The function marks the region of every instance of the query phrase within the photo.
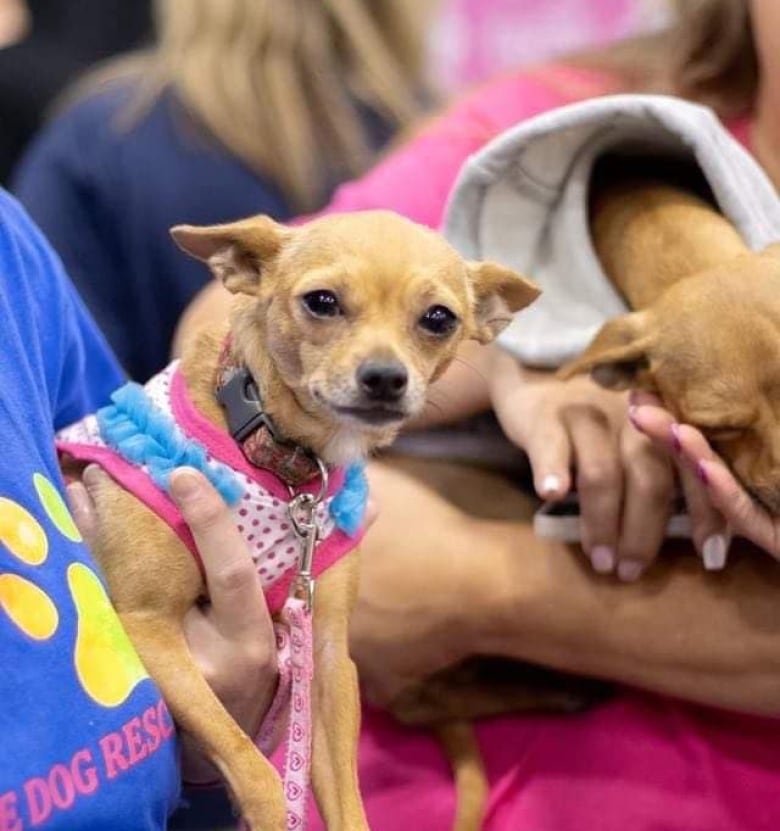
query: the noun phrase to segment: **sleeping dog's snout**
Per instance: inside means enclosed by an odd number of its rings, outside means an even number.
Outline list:
[[[780,488],[773,486],[755,486],[745,485],[746,489],[755,501],[761,505],[774,517],[780,516]]]
[[[407,368],[398,360],[383,361],[367,360],[358,367],[356,375],[359,388],[364,398],[371,402],[392,404],[398,402],[405,395],[409,378]]]

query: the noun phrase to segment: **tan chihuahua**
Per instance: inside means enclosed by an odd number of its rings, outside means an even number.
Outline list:
[[[758,253],[751,252],[727,219],[707,199],[659,182],[631,180],[612,183],[595,191],[592,227],[595,249],[610,279],[634,311],[605,324],[585,352],[561,370],[561,378],[590,370],[594,380],[611,389],[640,389],[656,393],[680,421],[697,427],[705,434],[749,492],[772,513],[780,512],[780,266],[780,250],[774,245]]]
[[[286,228],[263,216],[214,227],[177,226],[171,233],[182,250],[205,262],[230,291],[238,295],[228,330],[203,332],[186,344],[179,368],[194,407],[213,425],[227,430],[226,416],[215,395],[215,377],[227,343],[231,361],[249,370],[277,434],[318,457],[328,466],[348,464],[391,442],[405,420],[424,409],[428,384],[442,373],[466,337],[488,343],[539,291],[528,281],[498,264],[466,262],[438,235],[386,211],[321,218],[296,228]],[[128,633],[181,729],[193,736],[223,776],[252,831],[284,831],[285,802],[277,773],[221,705],[195,666],[182,634],[182,618],[206,591],[196,561],[171,528],[127,491],[111,480],[95,495],[101,528],[94,552],[104,571],[115,606]],[[330,831],[367,829],[357,783],[356,754],[359,713],[356,673],[348,655],[347,626],[358,580],[357,557],[354,550],[319,578],[314,606],[313,787],[324,820]]]

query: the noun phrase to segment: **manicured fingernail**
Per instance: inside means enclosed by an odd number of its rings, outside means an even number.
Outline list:
[[[701,482],[705,485],[709,485],[710,483],[708,474],[703,461],[699,461],[697,464],[696,471],[697,475]]]
[[[680,454],[682,450],[682,446],[679,431],[679,424],[673,423],[670,427],[670,436],[671,444],[676,454]]]
[[[723,534],[713,534],[704,541],[702,548],[702,558],[705,569],[709,571],[715,571],[722,570],[725,566],[727,558],[728,548],[728,540]]]
[[[170,484],[172,494],[180,500],[185,501],[193,499],[200,493],[201,485],[199,478],[191,471],[184,469],[174,471],[171,475]]]
[[[590,558],[593,569],[600,574],[609,574],[614,570],[616,558],[614,552],[609,547],[600,545],[593,548],[590,553]]]
[[[646,567],[643,562],[632,560],[621,560],[617,566],[617,575],[619,579],[625,582],[633,582],[639,579]]]
[[[546,475],[542,481],[541,486],[541,495],[549,495],[556,494],[560,491],[561,483],[560,477],[556,475]]]

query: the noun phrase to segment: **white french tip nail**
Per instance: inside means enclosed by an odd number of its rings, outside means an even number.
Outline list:
[[[614,570],[616,560],[614,552],[609,547],[600,545],[593,548],[590,553],[591,564],[594,571],[600,574],[609,574]]]
[[[561,482],[560,477],[553,475],[546,475],[542,481],[541,488],[542,495],[554,494],[560,492]]]
[[[723,569],[726,564],[728,549],[728,540],[723,534],[713,534],[704,541],[702,548],[702,558],[705,569],[709,571],[718,571]]]

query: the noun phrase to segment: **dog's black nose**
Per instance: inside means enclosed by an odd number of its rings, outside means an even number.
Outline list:
[[[367,361],[358,368],[357,377],[361,390],[367,398],[373,401],[392,402],[398,401],[403,395],[407,387],[408,379],[408,373],[405,366],[398,361]]]

